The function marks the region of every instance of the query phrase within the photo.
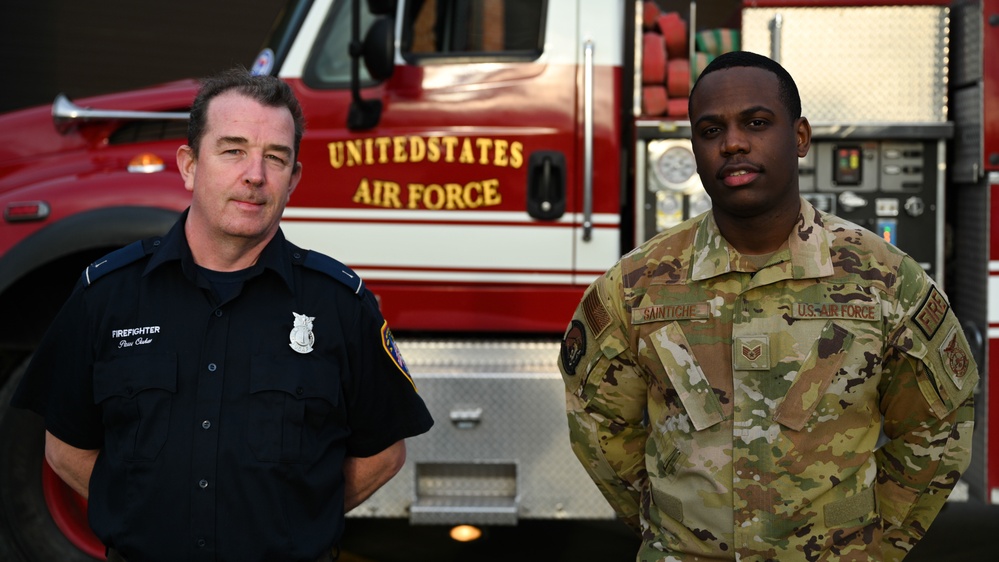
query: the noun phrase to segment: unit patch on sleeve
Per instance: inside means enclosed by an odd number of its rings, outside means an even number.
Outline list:
[[[934,285],[931,289],[925,300],[914,317],[914,321],[923,333],[928,339],[932,339],[942,323],[945,316],[949,309],[949,305],[944,297]]]
[[[560,350],[563,368],[568,375],[574,375],[577,367],[586,352],[586,330],[581,321],[577,320],[572,320],[565,333]]]
[[[970,363],[970,359],[964,348],[960,344],[958,334],[959,326],[953,326],[939,349],[944,360],[945,367],[953,382],[958,389],[962,389],[966,375],[968,371]]]
[[[382,324],[381,333],[383,341],[383,346],[387,354],[411,384],[416,391],[415,383],[412,379],[402,355],[394,339],[386,321]]]

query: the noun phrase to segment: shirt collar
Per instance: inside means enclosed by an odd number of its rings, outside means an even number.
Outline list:
[[[196,284],[197,275],[193,255],[187,242],[184,226],[188,217],[189,209],[183,212],[178,220],[164,237],[159,240],[158,249],[153,255],[145,269],[144,276],[168,262],[179,261],[185,277]],[[288,245],[280,227],[273,237],[263,249],[256,264],[263,270],[271,270],[281,277],[291,291],[294,287],[293,279],[292,260],[290,254],[286,249]]]
[[[825,229],[821,215],[807,199],[801,198],[800,213],[785,246],[778,250],[771,259],[771,263],[776,260],[783,260],[777,265],[782,272],[776,272],[780,278],[804,279],[824,277],[833,274],[832,257],[830,253],[832,234]],[[691,280],[703,280],[735,270],[734,265],[738,262],[740,255],[721,234],[711,212],[708,212],[698,226],[695,236],[691,273]]]

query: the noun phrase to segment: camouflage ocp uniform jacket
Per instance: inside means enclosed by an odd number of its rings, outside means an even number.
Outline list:
[[[587,290],[565,334],[559,361],[567,391],[567,409],[573,450],[619,516],[642,532],[639,560],[898,560],[922,537],[969,462],[973,424],[972,396],[979,374],[957,319],[943,294],[915,261],[867,230],[816,209],[802,199],[801,216],[786,244],[758,271],[722,238],[710,212],[658,235],[623,258]]]

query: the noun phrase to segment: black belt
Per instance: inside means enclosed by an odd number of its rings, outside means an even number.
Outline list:
[[[339,547],[333,547],[333,548],[325,552],[316,559],[315,562],[332,562],[338,560],[340,552],[339,551]],[[126,558],[121,555],[116,549],[108,548],[106,551],[107,562],[128,562]]]

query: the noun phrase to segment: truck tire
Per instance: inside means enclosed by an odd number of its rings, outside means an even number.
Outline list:
[[[9,407],[11,398],[26,369],[28,361],[15,368],[0,390],[0,560],[12,562],[46,562],[55,560],[69,562],[92,562],[103,558],[94,558],[73,544],[55,523],[46,502],[43,483],[44,443],[44,424],[42,418],[32,412]],[[52,487],[65,486],[60,482],[53,483],[51,476],[47,486]],[[76,524],[84,523],[85,512],[77,518]],[[100,547],[93,537],[89,548]]]

